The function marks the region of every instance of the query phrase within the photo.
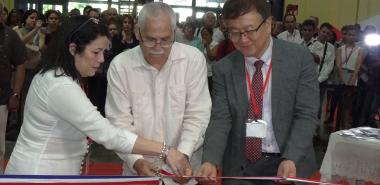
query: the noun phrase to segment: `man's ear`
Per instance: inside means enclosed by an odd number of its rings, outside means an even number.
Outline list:
[[[74,56],[76,53],[76,46],[77,48],[76,44],[72,43],[70,43],[69,46],[69,50],[70,54]]]

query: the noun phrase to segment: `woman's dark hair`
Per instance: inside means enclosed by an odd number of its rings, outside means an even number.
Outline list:
[[[36,13],[38,17],[38,15],[39,15],[37,11],[33,9],[29,9],[31,10],[28,10],[24,13],[22,22],[24,26],[26,23],[26,21],[29,16],[34,13]]]
[[[55,14],[59,17],[58,18],[60,17],[60,13],[58,11],[54,10],[48,10],[46,11],[44,17],[45,15],[45,17],[47,21],[49,17],[51,14]]]
[[[224,19],[234,19],[249,12],[253,10],[257,11],[261,16],[264,19],[268,18],[271,14],[271,7],[270,3],[267,2],[267,0],[227,0],[224,5],[222,11],[222,15]]]
[[[100,36],[108,36],[108,30],[106,24],[100,23],[97,19],[86,16],[77,16],[66,19],[63,23],[58,30],[56,35],[51,42],[45,53],[42,56],[41,63],[39,69],[42,74],[50,70],[55,70],[55,76],[68,76],[73,78],[73,80],[77,80],[81,77],[79,73],[75,66],[74,56],[69,52],[69,45],[73,42],[76,46],[76,53],[79,54],[83,53],[85,47]]]
[[[204,31],[210,32],[209,33],[211,36],[212,38],[213,34],[213,29],[212,28],[208,28],[204,27],[201,29],[201,33]]]
[[[131,26],[132,33],[134,31],[135,23],[134,19],[131,15],[127,14],[126,14],[122,16],[122,25],[124,21],[127,17],[129,20],[130,22],[131,20],[132,28]]]

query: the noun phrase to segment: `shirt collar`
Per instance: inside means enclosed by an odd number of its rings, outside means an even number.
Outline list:
[[[270,38],[270,42],[268,47],[265,51],[260,59],[259,59],[255,57],[245,57],[245,61],[252,65],[258,60],[261,60],[265,63],[263,64],[269,66],[271,58],[272,58],[273,42],[273,40],[271,36]]]

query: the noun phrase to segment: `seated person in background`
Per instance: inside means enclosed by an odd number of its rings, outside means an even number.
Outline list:
[[[181,162],[177,159],[179,152],[173,149],[169,149],[165,143],[164,144],[141,138],[125,129],[115,127],[97,111],[95,106],[91,104],[80,84],[81,80],[86,77],[93,76],[104,59],[103,53],[109,44],[107,27],[100,23],[96,19],[85,16],[78,16],[69,19],[62,26],[43,57],[39,72],[32,81],[25,105],[24,122],[19,136],[5,171],[6,174],[38,174],[77,175],[81,174],[81,163],[87,151],[87,136],[109,149],[124,153],[140,153],[149,155],[160,156],[173,167],[177,168],[181,174],[183,170]]]

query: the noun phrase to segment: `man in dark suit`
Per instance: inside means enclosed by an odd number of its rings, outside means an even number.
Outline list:
[[[270,7],[266,0],[227,0],[223,8],[223,16],[226,22],[229,35],[237,50],[224,58],[213,66],[213,73],[212,110],[210,123],[206,132],[204,146],[203,163],[196,175],[210,177],[215,177],[217,167],[222,166],[223,176],[273,176],[288,177],[292,176],[309,177],[316,169],[312,139],[318,122],[317,117],[319,106],[319,93],[317,77],[312,56],[308,50],[301,46],[272,38],[271,33]],[[223,180],[223,184],[229,185],[254,184],[274,184],[272,181]],[[254,131],[260,127],[247,126],[251,120],[262,120],[266,122],[264,130]],[[210,183],[207,178],[197,179],[202,183]],[[248,149],[259,142],[260,149]],[[252,151],[259,158],[252,160]],[[276,183],[290,183],[285,180]],[[252,138],[257,140],[252,142]]]

